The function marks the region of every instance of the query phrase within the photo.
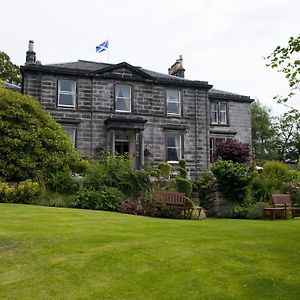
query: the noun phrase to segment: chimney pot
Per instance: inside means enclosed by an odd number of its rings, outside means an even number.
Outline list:
[[[25,64],[27,65],[31,64],[35,64],[36,62],[36,53],[34,51],[34,42],[33,40],[29,40],[28,49],[28,51],[26,53],[26,60]]]
[[[179,57],[180,58],[175,60],[177,61],[168,69],[169,75],[171,75],[179,77],[184,78],[184,74],[185,70],[183,67],[183,59],[181,54]]]

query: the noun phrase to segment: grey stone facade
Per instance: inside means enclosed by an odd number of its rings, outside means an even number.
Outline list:
[[[32,60],[20,69],[23,76],[22,92],[33,96],[40,102],[47,112],[65,127],[71,128],[75,133],[75,145],[78,150],[90,156],[94,156],[98,147],[105,147],[114,152],[117,148],[128,152],[137,168],[142,168],[146,164],[156,165],[160,162],[167,160],[168,151],[173,151],[166,147],[168,133],[173,133],[180,136],[181,157],[186,159],[188,167],[192,175],[209,168],[210,142],[211,136],[234,137],[241,141],[251,143],[250,98],[210,89],[213,86],[204,81],[193,81],[182,78],[184,71],[181,59],[177,69],[173,67],[171,75],[162,74],[147,70],[124,63],[114,65],[82,61],[71,63],[48,65],[42,65]],[[68,80],[76,83],[75,107],[62,107],[58,105],[59,80]],[[225,101],[227,105],[228,124],[210,126],[210,102],[215,99]],[[118,84],[130,86],[131,96],[131,112],[116,112],[116,101],[115,88]],[[166,94],[168,90],[179,91],[180,99],[180,115],[173,115],[167,114],[167,105]],[[153,152],[150,159],[144,156],[144,145],[151,147]]]

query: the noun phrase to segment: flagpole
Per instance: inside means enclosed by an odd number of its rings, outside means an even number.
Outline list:
[[[109,55],[110,41],[109,44],[109,45],[107,49],[107,63],[109,63]],[[109,41],[109,40],[108,38],[107,41]]]

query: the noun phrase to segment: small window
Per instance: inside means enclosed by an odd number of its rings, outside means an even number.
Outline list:
[[[211,102],[210,108],[211,108],[210,114],[211,120],[211,124],[225,125],[228,124],[227,113],[227,103],[225,102]]]
[[[76,104],[76,82],[71,80],[59,80],[58,83],[58,106],[69,107],[75,108]]]
[[[181,134],[177,133],[167,133],[166,136],[166,141],[167,157],[167,161],[170,162],[178,162],[182,157],[182,149]]]
[[[121,112],[131,112],[131,86],[127,85],[125,85],[117,84],[115,87],[115,110]]]
[[[176,90],[167,90],[167,114],[170,115],[181,115],[181,102],[180,91]]]
[[[76,127],[68,126],[62,125],[64,126],[62,126],[65,131],[66,131],[69,136],[71,141],[72,141],[73,146],[76,147]]]

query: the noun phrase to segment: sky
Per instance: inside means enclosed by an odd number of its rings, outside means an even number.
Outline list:
[[[207,81],[217,89],[249,96],[258,100],[272,110],[272,114],[277,115],[283,113],[283,107],[272,98],[277,95],[286,95],[289,86],[283,75],[266,66],[264,59],[279,45],[285,46],[290,36],[297,36],[300,32],[300,0],[147,0],[47,0],[0,0],[1,13],[0,22],[1,33],[0,38],[0,50],[6,52],[15,64],[24,65],[29,39],[34,40],[37,59],[43,64],[77,61],[79,59],[93,61],[115,63],[126,62],[132,65],[163,73],[167,73],[170,66],[182,55],[185,72],[185,78],[194,80]],[[96,54],[95,47],[109,38],[109,51]],[[300,101],[296,99],[291,104],[300,108]]]

